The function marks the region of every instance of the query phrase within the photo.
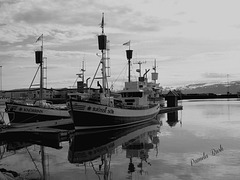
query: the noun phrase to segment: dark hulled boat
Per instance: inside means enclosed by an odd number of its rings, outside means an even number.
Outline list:
[[[43,100],[43,79],[44,81],[43,72],[43,35],[42,35],[36,40],[42,40],[42,42],[41,51],[35,51],[36,60],[36,64],[39,64],[38,71],[40,68],[40,81],[39,96],[39,100],[37,101],[32,100],[31,102],[25,101],[27,100],[18,101],[14,100],[10,100],[10,102],[6,102],[6,108],[5,110],[8,114],[10,123],[29,123],[45,121],[62,119],[69,118],[70,118],[67,107],[59,106],[50,104],[45,101],[47,100]]]
[[[28,123],[45,121],[61,119],[70,118],[70,116],[66,107],[57,106],[49,104],[44,101],[41,101],[37,103],[31,104],[24,102],[19,102],[13,101],[11,102],[6,102],[6,108],[5,110],[8,114],[9,119],[10,123]]]

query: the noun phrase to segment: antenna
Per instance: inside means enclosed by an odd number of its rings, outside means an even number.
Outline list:
[[[152,69],[155,71],[152,73],[152,80],[154,81],[155,85],[158,79],[158,74],[156,70],[157,67],[156,62],[156,58],[154,61],[154,65]]]
[[[146,63],[146,61],[139,61],[137,62],[132,63],[134,64],[138,64],[139,65],[139,69],[135,70],[139,73],[139,77],[141,77],[141,65]]]
[[[80,68],[80,73],[75,74],[77,75],[77,77],[73,85],[73,87],[74,87],[79,77],[80,79],[81,77],[83,84],[84,82],[84,73],[86,70],[84,66],[84,57],[82,63],[82,68]]]
[[[100,27],[102,28],[102,34],[104,34],[104,24],[105,26],[104,21],[104,13],[102,13],[102,19]]]
[[[154,65],[152,69],[154,70],[155,73],[156,71],[157,66],[156,63],[156,58],[154,61]]]

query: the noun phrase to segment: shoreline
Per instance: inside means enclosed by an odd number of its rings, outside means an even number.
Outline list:
[[[182,94],[178,96],[178,100],[193,99],[223,99],[236,98],[240,98],[237,94],[223,94],[219,95],[210,93],[206,93],[202,94]]]

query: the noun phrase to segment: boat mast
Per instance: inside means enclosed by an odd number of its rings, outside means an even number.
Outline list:
[[[40,101],[42,101],[43,97],[43,56],[42,54],[42,59],[40,63]],[[46,178],[46,169],[45,154],[45,150],[44,146],[41,145],[41,156],[42,162],[43,176],[43,180],[47,179]],[[43,33],[42,35],[42,42],[41,49],[43,55]]]
[[[153,68],[154,72],[152,74],[152,79],[154,83],[155,85],[158,79],[158,74],[156,70],[157,66],[156,63],[156,59],[154,60],[154,64]]]
[[[1,87],[0,91],[2,94],[2,66],[0,64],[1,75],[0,73],[1,79],[0,78],[1,81],[0,83]]]
[[[83,59],[82,66],[82,70],[81,68],[82,74],[82,80],[83,84],[85,79],[84,78],[84,74],[86,70],[85,71],[84,65],[84,61]]]
[[[82,68],[80,69],[80,73],[77,74],[76,73],[77,77],[73,85],[73,87],[74,87],[78,79],[78,78],[82,78],[81,79],[84,84],[85,77],[84,79],[85,75],[84,74],[86,70],[84,66],[84,60],[83,58],[82,64]]]
[[[39,97],[41,101],[43,98],[43,54],[42,57],[40,64],[40,94]],[[41,40],[42,38],[42,43],[41,47],[42,55],[43,53],[43,35],[42,33],[42,37]]]
[[[98,36],[99,51],[100,49],[102,53],[102,60],[101,58],[102,68],[102,82],[103,94],[107,93],[106,92],[107,77],[106,74],[106,54],[107,46],[106,48],[107,42],[107,37],[104,33],[104,13],[102,13],[102,23],[101,21],[102,34]]]
[[[39,96],[40,102],[43,98],[43,33],[37,40],[36,42],[40,40],[42,41],[41,48],[41,50],[39,51],[35,51],[36,61],[37,64],[39,64],[40,70],[40,92]],[[45,150],[44,146],[41,145],[40,147],[41,151],[41,159],[42,163],[43,175],[42,179],[45,180],[46,178],[46,171],[45,154]]]
[[[35,51],[35,54],[36,64],[39,64],[40,72],[40,88],[39,99],[42,100],[43,96],[43,34],[37,39],[36,43],[37,42],[40,40],[42,41],[41,48],[41,50]]]
[[[128,82],[130,82],[130,69],[131,71],[130,67],[132,56],[132,54],[133,50],[130,50],[130,41],[129,42],[129,48],[127,51],[126,49],[126,54],[128,61]]]

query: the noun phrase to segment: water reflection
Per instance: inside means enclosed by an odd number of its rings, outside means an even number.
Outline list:
[[[146,173],[143,168],[144,163],[149,166],[151,166],[151,163],[147,161],[149,157],[148,153],[150,149],[156,149],[156,156],[158,152],[158,145],[160,141],[158,135],[160,131],[160,127],[163,123],[159,119],[155,119],[147,123],[130,126],[122,128],[117,128],[109,130],[105,130],[103,129],[96,132],[92,131],[82,133],[77,131],[71,139],[68,154],[68,159],[70,163],[79,163],[84,164],[88,161],[97,175],[103,175],[104,179],[106,179],[110,172],[111,159],[111,155],[114,154],[116,149],[120,147],[121,149],[126,151],[126,155],[125,157],[129,159],[129,163],[126,169],[130,176],[133,172],[137,171],[141,174]],[[137,164],[133,164],[133,158],[137,158],[139,160]],[[96,161],[98,162],[96,166]]]
[[[177,126],[175,125],[179,122],[182,127],[182,120],[180,119],[179,121],[178,112],[179,111],[173,111],[175,112],[167,113],[167,122],[170,127],[172,127]]]

